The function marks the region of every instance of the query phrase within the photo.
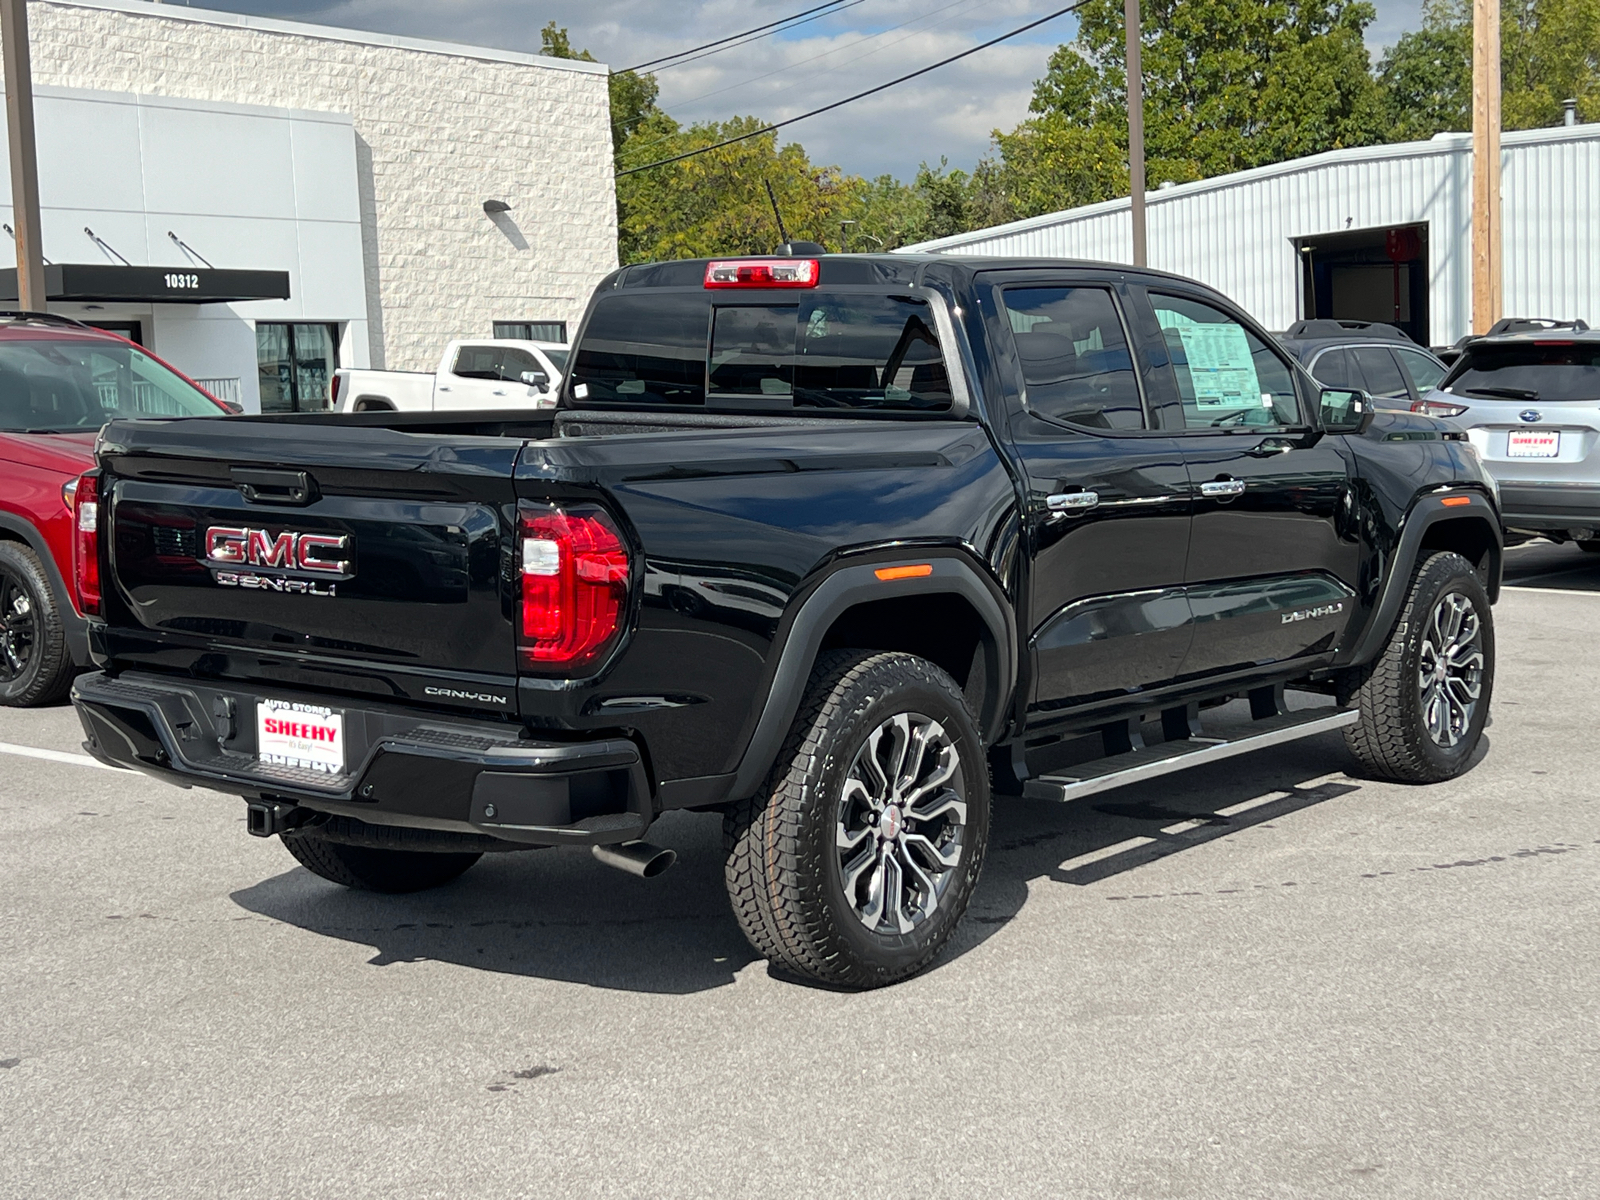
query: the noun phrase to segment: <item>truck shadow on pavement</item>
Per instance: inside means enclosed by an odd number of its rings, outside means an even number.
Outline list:
[[[720,818],[712,814],[669,813],[652,830],[651,839],[679,851],[679,864],[658,880],[640,880],[597,864],[586,852],[566,849],[487,855],[459,881],[431,892],[396,897],[346,891],[297,867],[232,894],[232,899],[248,912],[313,933],[373,947],[372,967],[431,960],[483,970],[650,993],[689,994],[727,985],[756,958],[731,915],[722,884]],[[1304,810],[1363,789],[1359,782],[1328,778],[1352,765],[1340,736],[1334,733],[1067,804],[997,797],[984,876],[967,917],[940,963],[946,964],[984,943],[1020,912],[1035,881],[1081,887],[1127,874],[1133,892],[1139,868],[1211,841],[1287,819]]]

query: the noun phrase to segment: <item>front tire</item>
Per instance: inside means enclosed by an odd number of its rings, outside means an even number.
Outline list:
[[[349,888],[391,894],[410,893],[440,886],[459,877],[482,857],[480,852],[436,852],[395,849],[335,842],[313,832],[291,831],[280,836],[284,846],[302,866],[322,878]],[[402,839],[406,830],[393,830],[397,840]]]
[[[791,731],[762,793],[731,808],[725,818],[726,881],[735,914],[752,945],[775,965],[830,985],[863,990],[897,982],[924,970],[942,950],[962,918],[978,879],[989,833],[990,787],[982,741],[959,686],[939,667],[905,652],[838,651],[820,658]]]
[[[1467,560],[1453,552],[1436,552],[1424,560],[1415,571],[1408,596],[1382,655],[1369,669],[1356,694],[1361,716],[1346,732],[1347,746],[1367,771],[1377,777],[1412,783],[1433,783],[1453,778],[1465,770],[1476,750],[1488,715],[1493,686],[1495,649],[1492,610],[1482,581]]]
[[[0,706],[29,707],[50,704],[65,697],[75,673],[59,605],[39,558],[30,548],[17,542],[0,541]]]

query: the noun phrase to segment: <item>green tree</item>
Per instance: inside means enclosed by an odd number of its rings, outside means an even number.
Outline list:
[[[1509,130],[1554,125],[1562,119],[1562,100],[1577,99],[1580,118],[1600,118],[1600,0],[1501,0],[1502,123]],[[1393,140],[1423,139],[1441,131],[1465,131],[1471,126],[1472,14],[1471,0],[1430,0],[1424,7],[1422,29],[1403,35],[1381,60],[1377,74],[1384,91],[1388,122]]]
[[[1148,180],[1188,181],[1330,149],[1382,140],[1382,102],[1361,37],[1375,10],[1359,0],[1145,0],[1142,47]],[[1115,0],[1089,0],[1081,10],[1078,40],[1058,48],[1035,86],[1030,117],[1009,133],[995,133],[1001,156],[997,185],[1014,215],[1024,216],[1128,193],[1126,78],[1122,4]]]

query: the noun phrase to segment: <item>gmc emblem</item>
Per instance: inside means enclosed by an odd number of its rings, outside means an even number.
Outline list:
[[[215,566],[275,568],[279,570],[348,578],[351,574],[352,562],[344,555],[351,545],[349,535],[328,535],[281,531],[275,534],[263,529],[236,527],[209,527],[205,535],[206,561]]]

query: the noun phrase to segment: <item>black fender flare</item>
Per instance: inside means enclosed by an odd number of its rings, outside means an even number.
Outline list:
[[[1482,522],[1490,532],[1496,552],[1488,590],[1492,601],[1498,597],[1500,564],[1503,560],[1503,539],[1498,511],[1485,492],[1463,487],[1418,498],[1406,515],[1371,619],[1341,665],[1363,665],[1373,660],[1382,650],[1397,619],[1413,575],[1423,538],[1430,527],[1446,520],[1476,519]]]
[[[910,554],[904,548],[872,554],[867,562],[860,556],[849,556],[810,589],[789,620],[763,709],[741,759],[729,795],[734,800],[752,795],[768,774],[797,713],[814,664],[827,631],[844,612],[860,603],[911,596],[956,595],[970,603],[982,622],[985,678],[979,729],[987,746],[999,740],[1009,716],[1018,673],[1018,647],[1014,609],[994,579],[959,550],[931,550]],[[882,568],[914,564],[932,567],[927,575],[884,581],[875,574]]]
[[[69,653],[75,665],[82,666],[89,664],[87,620],[78,614],[69,589],[43,536],[33,524],[7,512],[0,512],[0,530],[25,543],[42,562],[48,581],[55,592],[56,606],[61,617]]]

